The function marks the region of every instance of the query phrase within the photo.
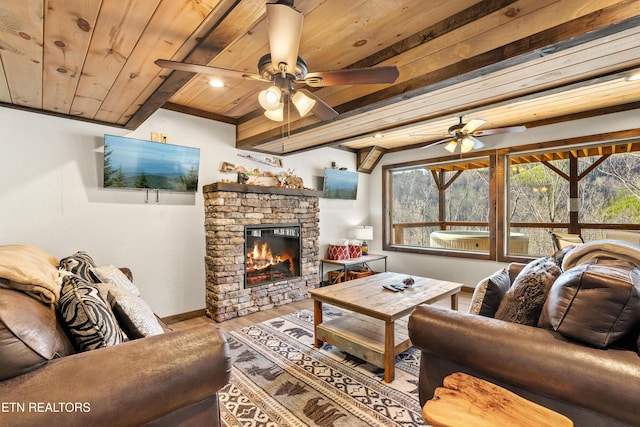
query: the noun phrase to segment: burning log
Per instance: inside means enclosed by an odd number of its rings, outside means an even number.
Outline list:
[[[247,267],[247,274],[251,276],[255,275],[259,275],[274,274],[278,272],[285,275],[291,275],[291,260],[287,259],[274,264],[270,264],[263,266]]]

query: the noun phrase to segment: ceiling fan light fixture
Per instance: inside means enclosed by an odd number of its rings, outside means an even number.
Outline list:
[[[316,101],[308,96],[301,92],[297,91],[292,97],[292,101],[299,113],[301,117],[303,117],[310,112],[315,105]]]
[[[454,153],[456,149],[457,145],[457,141],[455,140],[451,140],[445,147],[445,149],[451,153]]]
[[[278,108],[271,110],[265,110],[264,115],[269,119],[273,121],[282,122],[284,119],[284,104],[280,103],[278,107]]]
[[[473,140],[467,137],[463,137],[461,141],[461,152],[464,153],[470,152],[474,147],[475,143]]]
[[[260,92],[258,98],[259,103],[265,110],[270,111],[277,110],[280,106],[281,92],[280,88],[274,85]]]

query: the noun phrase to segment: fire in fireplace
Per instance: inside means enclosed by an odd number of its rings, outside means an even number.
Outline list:
[[[245,226],[245,287],[252,287],[298,276],[300,275],[301,241],[299,224],[276,224],[274,225],[257,225]]]

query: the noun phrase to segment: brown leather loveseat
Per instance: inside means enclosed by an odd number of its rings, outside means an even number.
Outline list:
[[[528,265],[512,264],[480,283],[475,291],[471,309],[485,313],[462,313],[425,305],[419,306],[410,316],[409,333],[413,345],[421,350],[419,389],[421,405],[432,398],[436,388],[441,386],[445,377],[454,372],[464,372],[506,388],[525,398],[563,414],[571,419],[576,426],[640,426],[640,357],[638,350],[640,327],[640,275],[639,264],[640,246],[614,241],[597,241],[567,250],[556,268],[552,257],[542,262],[534,261]],[[519,293],[513,289],[524,281],[523,277],[543,264],[547,266],[543,274],[548,284]],[[514,318],[503,318],[505,299],[522,302],[527,298],[541,298],[537,308],[532,303],[518,311]],[[527,311],[534,314],[527,322],[523,313]],[[513,320],[519,317],[520,324]]]
[[[47,304],[33,295],[39,291],[39,287],[11,282],[7,264],[13,263],[13,273],[23,267],[21,257],[12,258],[11,248],[24,249],[21,245],[0,246],[0,426],[138,426],[142,425],[165,426],[220,426],[218,391],[229,381],[230,363],[228,344],[218,328],[209,324],[172,332],[159,322],[164,330],[154,335],[135,339],[129,338],[118,344],[80,352],[66,323],[55,304]],[[39,252],[28,246],[28,256]],[[51,272],[44,266],[46,275]]]

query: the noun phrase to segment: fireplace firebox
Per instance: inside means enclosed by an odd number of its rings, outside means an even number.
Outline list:
[[[248,288],[300,276],[301,244],[300,224],[262,224],[245,226],[245,287]]]

